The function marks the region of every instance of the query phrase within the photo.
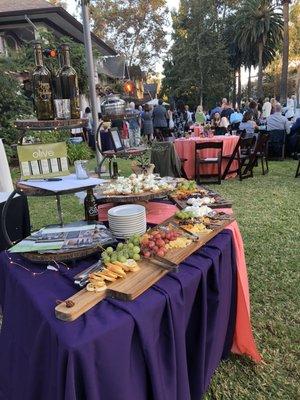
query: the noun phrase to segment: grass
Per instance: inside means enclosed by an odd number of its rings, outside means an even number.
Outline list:
[[[300,213],[299,208],[300,191],[299,187],[300,179],[295,179],[296,161],[289,160],[282,162],[270,162],[270,174],[263,176],[258,168],[254,178],[242,181],[232,180],[224,182],[215,189],[225,197],[233,201],[234,209],[244,240],[249,275],[252,310],[252,322],[258,347],[264,358],[264,363],[256,366],[246,358],[233,356],[221,364],[214,376],[204,400],[250,400],[278,399],[291,400],[300,398],[299,382],[300,378],[297,367],[299,352],[299,272],[300,257],[299,246],[300,241],[299,232]],[[34,229],[56,221],[55,198],[29,198],[32,225]],[[65,222],[83,218],[83,208],[74,196],[63,196],[62,201]],[[128,174],[130,170],[128,162],[119,159],[119,167],[123,174]]]

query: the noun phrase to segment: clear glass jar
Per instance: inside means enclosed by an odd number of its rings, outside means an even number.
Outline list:
[[[88,171],[87,169],[87,165],[88,161],[86,160],[78,160],[74,162],[76,175],[77,179],[88,179],[89,177]]]

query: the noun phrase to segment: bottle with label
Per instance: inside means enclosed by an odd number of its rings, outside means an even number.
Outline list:
[[[37,118],[39,120],[50,120],[54,119],[54,111],[52,97],[51,72],[44,66],[42,48],[41,43],[36,43],[34,48],[35,52],[35,61],[36,65],[32,75],[33,85],[34,101]]]
[[[62,45],[61,50],[60,57],[61,67],[58,72],[57,76],[60,81],[60,94],[63,105],[69,103],[70,114],[69,118],[74,119],[80,118],[80,112],[79,93],[77,73],[70,63],[70,53],[68,45]],[[66,105],[62,107],[65,111]]]
[[[88,221],[96,221],[98,220],[98,216],[97,201],[93,193],[93,189],[92,188],[88,188],[90,189],[87,189],[87,195],[84,200],[85,214],[85,220]]]

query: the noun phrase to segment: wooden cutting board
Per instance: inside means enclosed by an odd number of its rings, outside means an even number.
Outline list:
[[[125,279],[119,279],[107,285],[107,290],[99,293],[93,292],[89,292],[84,288],[65,301],[56,306],[55,310],[55,314],[58,319],[65,321],[73,321],[104,299],[108,297],[127,301],[133,300],[144,292],[158,281],[169,272],[169,270],[161,268],[145,258],[139,262],[140,270],[136,272],[128,272]],[[222,221],[222,225],[216,228],[211,232],[202,234],[196,242],[192,242],[189,246],[181,249],[175,249],[169,250],[167,254],[164,258],[178,265],[229,225],[235,219],[232,215],[230,219]],[[68,300],[75,304],[68,308],[66,304]],[[163,223],[173,222],[175,218],[170,218]]]
[[[200,239],[192,243],[186,247],[178,249],[172,249],[168,251],[164,258],[176,264],[180,264],[182,262],[193,253],[204,245],[234,221],[233,215],[232,218],[227,220],[221,221],[223,222],[221,226],[207,233],[197,234]]]
[[[72,301],[74,305],[68,308],[65,301],[56,306],[55,310],[55,314],[58,319],[65,321],[73,321],[90,309],[102,300],[107,297],[123,300],[133,300],[153,285],[161,278],[168,273],[168,270],[159,267],[145,260],[139,263],[140,267],[140,270],[136,272],[128,272],[125,279],[119,279],[107,285],[107,290],[99,293],[88,291],[84,288],[66,300],[67,301]]]
[[[232,202],[225,199],[221,196],[218,193],[214,192],[207,187],[203,186],[198,186],[200,190],[203,189],[207,190],[208,192],[207,196],[210,197],[216,197],[216,202],[208,205],[211,208],[231,208],[232,206]],[[181,209],[182,209],[189,205],[186,203],[187,199],[185,200],[181,200],[177,199],[174,193],[169,194],[170,201],[171,200]],[[198,197],[200,196],[190,194],[190,197]]]

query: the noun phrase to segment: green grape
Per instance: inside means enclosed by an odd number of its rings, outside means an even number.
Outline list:
[[[124,258],[124,256],[122,255],[118,255],[117,257],[117,261],[122,262],[122,261]],[[126,262],[126,259],[125,260]]]
[[[113,253],[115,254],[112,254],[110,258],[112,263],[116,261],[117,261],[117,257],[118,259],[117,254]]]
[[[135,246],[133,249],[133,253],[135,254],[139,254],[140,252],[140,247],[139,246]]]
[[[108,254],[112,254],[114,251],[112,247],[108,247],[106,250],[107,255]]]
[[[136,254],[133,255],[133,259],[136,261],[139,261],[140,259],[140,255],[136,253]]]
[[[119,250],[123,249],[124,245],[123,243],[118,243],[117,248],[117,250]]]
[[[134,244],[130,242],[131,243],[128,243],[127,247],[128,245],[128,249],[133,249],[134,245]]]

